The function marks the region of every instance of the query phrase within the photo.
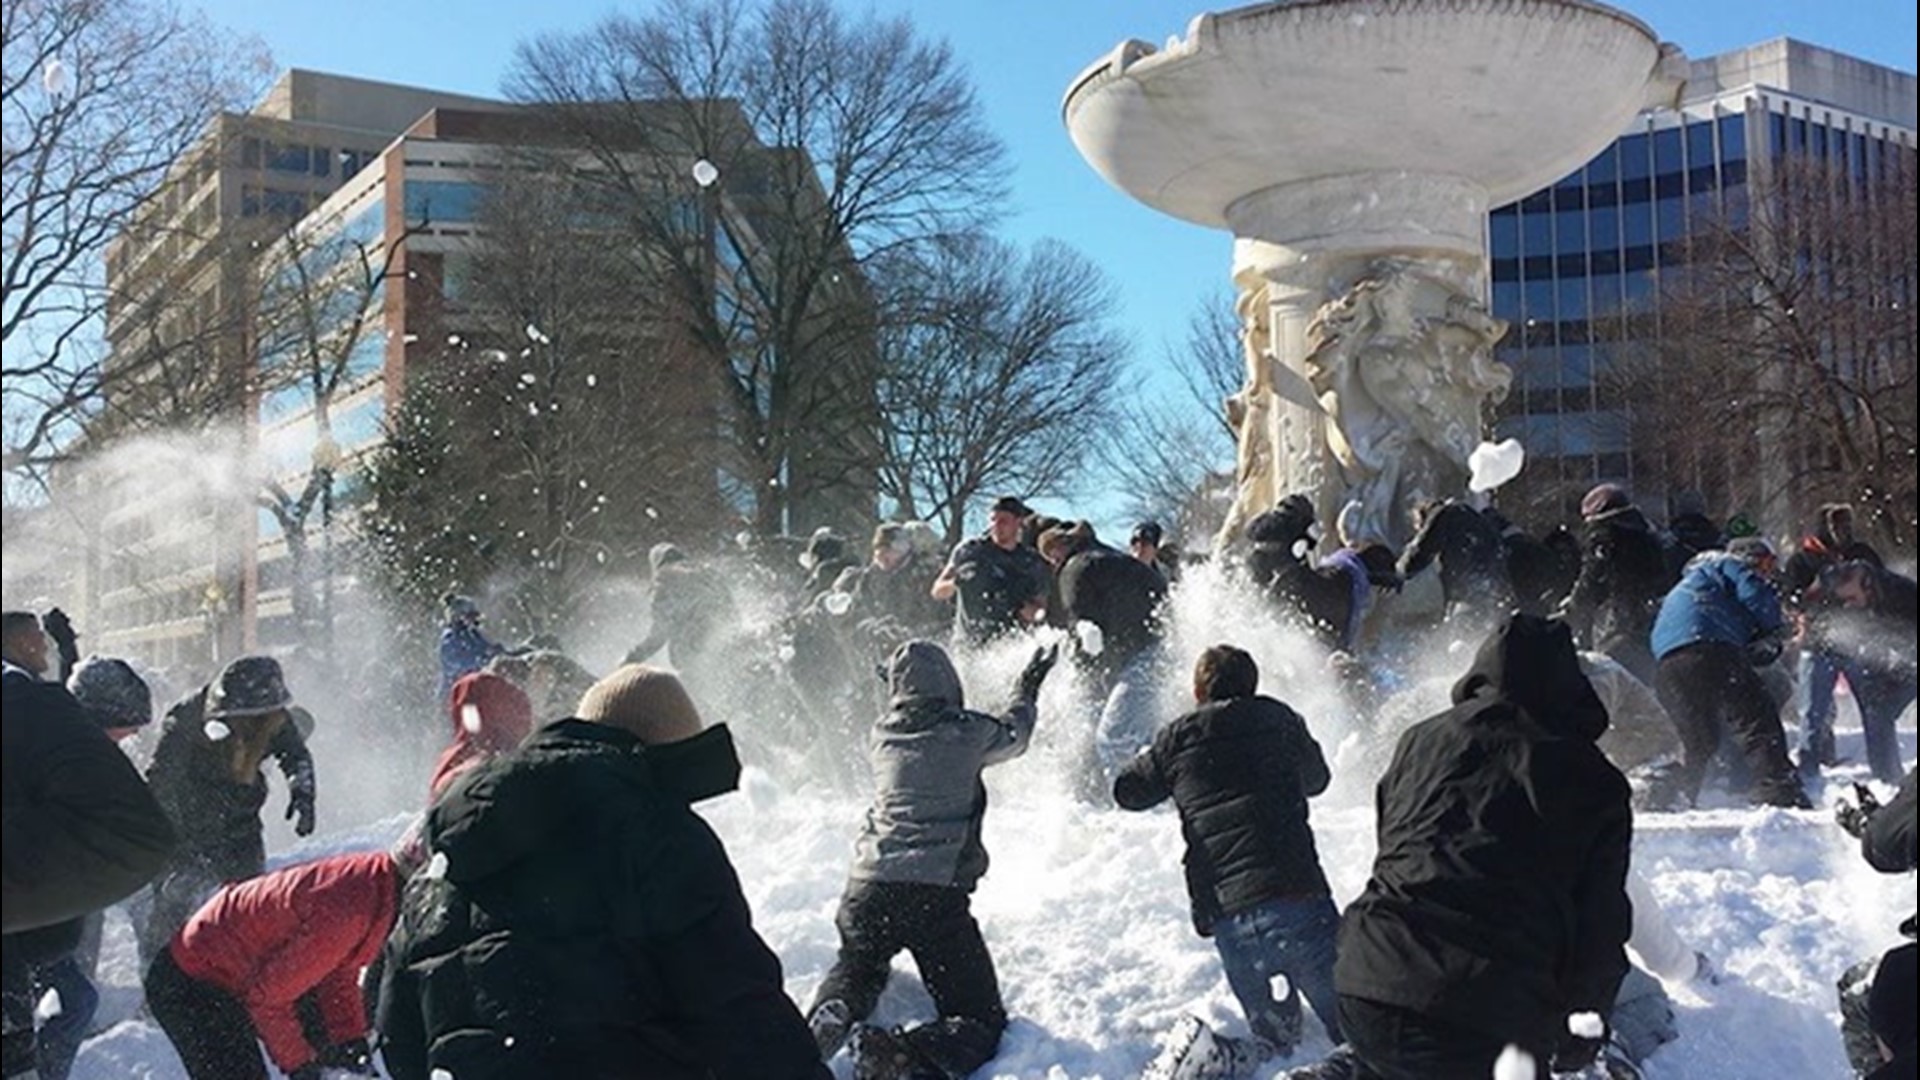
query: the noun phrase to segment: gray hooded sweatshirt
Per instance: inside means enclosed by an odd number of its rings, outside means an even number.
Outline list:
[[[850,876],[858,880],[928,884],[973,889],[989,863],[980,835],[988,795],[980,777],[984,767],[1019,757],[1029,746],[1037,713],[1032,701],[1017,701],[1002,718],[965,709],[961,682],[947,654],[938,645],[918,640],[900,646],[889,660],[890,709],[875,725],[869,742],[876,792],[856,845]]]

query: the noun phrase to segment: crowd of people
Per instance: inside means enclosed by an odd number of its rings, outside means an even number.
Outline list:
[[[994,1060],[1009,1018],[972,895],[987,869],[984,772],[1032,746],[1043,684],[1064,656],[1097,701],[1074,783],[1082,798],[1136,812],[1171,802],[1181,829],[1194,930],[1212,940],[1249,1031],[1232,1037],[1190,1019],[1152,1068],[1164,1080],[1241,1076],[1300,1047],[1309,1010],[1337,1049],[1286,1074],[1299,1080],[1479,1080],[1516,1052],[1556,1075],[1618,1080],[1677,1033],[1664,985],[1718,977],[1714,963],[1680,941],[1630,864],[1635,813],[1695,807],[1711,790],[1770,807],[1812,809],[1809,791],[1838,762],[1832,724],[1841,688],[1859,709],[1872,776],[1899,791],[1884,807],[1863,787],[1837,813],[1876,869],[1914,868],[1914,773],[1903,770],[1896,723],[1915,698],[1915,587],[1854,533],[1851,509],[1829,505],[1785,559],[1769,540],[1691,509],[1660,530],[1618,485],[1600,485],[1582,501],[1580,524],[1535,537],[1492,510],[1455,500],[1418,507],[1404,552],[1371,538],[1328,535],[1306,497],[1287,496],[1220,553],[1232,577],[1315,641],[1357,712],[1377,706],[1425,624],[1479,644],[1445,710],[1402,731],[1376,790],[1377,857],[1361,895],[1340,910],[1316,849],[1310,807],[1332,776],[1310,719],[1271,693],[1246,643],[1209,646],[1192,663],[1190,710],[1167,717],[1157,683],[1175,665],[1166,614],[1187,563],[1157,523],[1140,523],[1124,550],[1008,496],[991,503],[984,531],[947,552],[924,523],[881,524],[865,559],[830,529],[805,540],[790,621],[796,698],[821,723],[864,723],[872,790],[837,911],[838,955],[804,1012],[785,994],[780,960],[759,936],[725,846],[692,807],[739,785],[741,747],[696,704],[731,676],[725,639],[739,617],[718,566],[671,543],[652,550],[651,629],[615,669],[597,678],[547,639],[509,648],[486,635],[478,602],[448,594],[437,690],[452,736],[423,785],[425,811],[393,849],[336,855],[266,871],[267,759],[284,775],[296,834],[317,826],[313,725],[273,656],[241,656],[167,711],[144,778],[114,742],[154,721],[152,692],[127,660],[83,656],[61,613],[5,613],[5,1076],[65,1077],[90,1018],[101,911],[125,900],[134,916],[148,1009],[195,1080],[350,1073],[422,1080],[544,1076],[818,1079],[846,1052],[858,1080],[959,1080]],[[1863,1076],[1914,1075],[1914,946],[1909,942],[1848,979],[1848,1050]],[[996,713],[973,707],[954,655],[1016,642],[1032,651]],[[901,951],[914,958],[935,1015],[899,1028],[869,1022]],[[1442,603],[1422,616],[1394,599],[1431,571]],[[64,1006],[49,1018],[34,1007],[51,990]]]

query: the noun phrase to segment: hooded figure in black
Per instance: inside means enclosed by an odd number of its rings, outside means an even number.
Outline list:
[[[1605,483],[1590,491],[1583,501],[1582,557],[1580,573],[1564,606],[1568,620],[1588,646],[1613,658],[1643,682],[1652,683],[1655,667],[1648,640],[1662,600],[1678,579],[1661,537],[1621,487]]]
[[[579,716],[544,727],[520,747],[465,774],[430,809],[423,829],[430,860],[408,887],[386,954],[378,1011],[386,1068],[396,1080],[425,1080],[444,1071],[463,1080],[528,1077],[534,1080],[829,1080],[798,1011],[784,993],[780,963],[759,937],[726,850],[690,804],[734,789],[741,768],[725,726],[705,727],[676,677],[658,669],[628,664],[598,682],[580,701]]]
[[[1566,626],[1531,616],[1514,616],[1482,646],[1472,669],[1454,688],[1455,707],[1408,730],[1377,790],[1378,853],[1370,882],[1345,913],[1335,971],[1342,1029],[1358,1057],[1386,1080],[1485,1080],[1505,1045],[1517,1044],[1543,1061],[1559,1047],[1558,1067],[1583,1067],[1601,1045],[1568,1036],[1568,1016],[1580,1013],[1608,1014],[1628,965],[1624,949],[1633,920],[1625,886],[1632,832],[1628,784],[1595,744],[1608,725],[1604,708],[1583,674]]]
[[[1316,542],[1313,532],[1317,520],[1311,502],[1302,494],[1288,495],[1275,509],[1259,514],[1247,523],[1246,536],[1252,545],[1245,564],[1253,581],[1284,609],[1292,611],[1332,649],[1351,650],[1355,644],[1359,612],[1363,610],[1371,586],[1384,583],[1393,572],[1389,555],[1379,567],[1364,567],[1381,573],[1379,581],[1360,580],[1354,572],[1354,560],[1339,553],[1317,567],[1308,557]],[[1374,551],[1384,554],[1385,549],[1375,545]]]

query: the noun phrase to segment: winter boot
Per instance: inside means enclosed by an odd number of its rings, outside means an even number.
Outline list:
[[[1162,1052],[1142,1075],[1142,1080],[1248,1080],[1256,1069],[1269,1055],[1264,1045],[1256,1040],[1237,1038],[1217,1034],[1200,1018],[1188,1015],[1182,1018]]]
[[[1371,1075],[1363,1069],[1357,1055],[1349,1045],[1344,1043],[1336,1047],[1323,1061],[1290,1070],[1281,1076],[1281,1080],[1364,1080]]]
[[[943,1072],[923,1062],[898,1030],[868,1025],[860,1025],[853,1030],[851,1050],[854,1066],[854,1080],[950,1080]]]
[[[838,999],[829,999],[818,1004],[808,1018],[808,1024],[822,1060],[826,1061],[834,1057],[846,1042],[852,1029],[852,1020],[850,1010],[846,1003]]]

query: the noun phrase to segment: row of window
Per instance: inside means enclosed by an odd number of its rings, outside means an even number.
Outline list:
[[[336,163],[343,180],[356,174],[378,157],[382,151],[375,149],[351,148],[336,149],[323,145],[280,142],[255,136],[244,136],[240,142],[240,165],[245,168],[258,168],[276,172],[324,177],[333,177]]]

